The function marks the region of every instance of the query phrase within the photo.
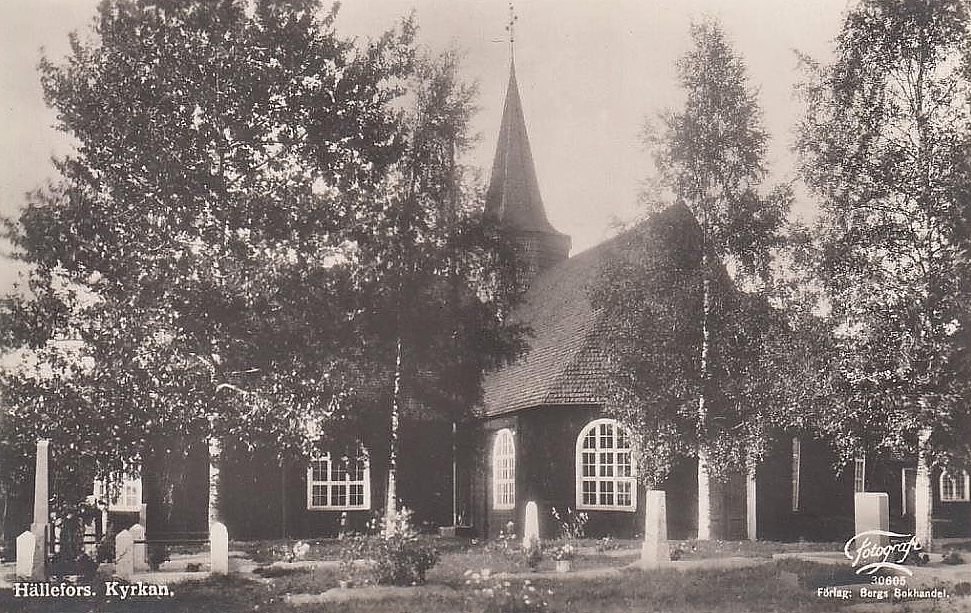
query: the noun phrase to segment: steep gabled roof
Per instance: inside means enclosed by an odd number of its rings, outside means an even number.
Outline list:
[[[510,64],[510,73],[497,145],[490,181],[486,196],[486,212],[501,221],[503,226],[520,231],[559,234],[547,219],[539,187],[526,129],[525,119],[517,83],[514,64]]]
[[[597,391],[603,380],[602,361],[595,334],[598,318],[587,297],[587,289],[598,274],[609,242],[588,250],[560,263],[535,279],[524,300],[512,315],[513,319],[530,327],[532,331],[527,354],[514,363],[486,375],[483,382],[482,416],[493,416],[534,406],[554,404],[594,404],[603,402]]]
[[[616,249],[652,249],[642,241],[650,234],[641,225],[558,264],[536,277],[523,302],[512,314],[511,319],[532,329],[528,352],[515,363],[486,374],[483,381],[483,401],[478,415],[488,417],[544,405],[580,405],[601,404],[604,400],[601,390],[607,378],[602,340],[609,324],[591,304],[588,295],[589,289],[600,273],[606,256]],[[686,237],[699,231],[694,217],[684,205],[678,204],[650,217],[645,223],[654,228],[667,227],[676,230],[663,233],[673,245],[693,242]]]

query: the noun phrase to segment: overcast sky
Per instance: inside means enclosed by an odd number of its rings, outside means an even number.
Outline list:
[[[516,64],[530,140],[548,216],[556,229],[573,236],[574,254],[609,237],[612,219],[629,219],[637,214],[637,192],[651,165],[638,137],[646,117],[679,104],[674,62],[689,49],[688,24],[706,15],[717,18],[748,65],[753,86],[758,87],[771,142],[769,162],[775,181],[793,180],[792,129],[801,110],[791,91],[799,76],[794,49],[827,60],[848,0],[517,0]],[[36,67],[43,48],[55,60],[67,54],[67,34],[73,30],[84,31],[93,17],[98,0],[0,0],[0,214],[14,215],[24,201],[23,194],[51,176],[49,157],[69,151],[70,141],[53,130],[54,115],[43,103]],[[342,33],[361,37],[376,36],[414,8],[423,44],[435,51],[453,45],[465,51],[464,75],[480,84],[480,110],[473,127],[482,137],[470,161],[489,172],[508,74],[507,0],[346,0],[336,26]],[[14,263],[0,256],[0,293],[4,293],[15,277]],[[810,211],[813,203],[801,201],[799,212]]]

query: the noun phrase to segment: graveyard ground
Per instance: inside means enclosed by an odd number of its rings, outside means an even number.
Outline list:
[[[895,602],[819,597],[817,588],[861,584],[861,579],[845,564],[824,564],[798,559],[772,559],[773,554],[799,552],[839,552],[834,543],[672,542],[672,550],[681,552],[673,568],[639,570],[627,566],[638,558],[638,541],[583,542],[571,573],[554,573],[552,560],[546,559],[534,573],[517,558],[491,544],[470,543],[453,539],[434,539],[442,554],[439,564],[429,572],[427,585],[407,588],[336,588],[340,574],[336,560],[340,545],[334,541],[317,541],[300,561],[284,562],[277,555],[287,546],[276,542],[234,543],[232,548],[240,552],[236,574],[172,584],[172,597],[125,599],[104,596],[104,586],[96,586],[97,597],[69,599],[17,599],[9,589],[0,590],[0,611],[40,613],[280,613],[303,612],[338,613],[449,612],[542,613],[535,603],[545,599],[550,613],[576,613],[646,611],[693,613],[724,611],[750,612],[899,611],[955,613],[971,610],[971,596],[952,595],[947,598]],[[496,592],[532,597],[531,607],[503,608]],[[971,564],[964,564],[948,577],[971,578]],[[951,593],[964,590],[959,579],[944,583]],[[971,542],[958,544],[966,560],[971,560]],[[482,592],[483,587],[496,589],[492,595]],[[478,578],[479,590],[468,584]]]

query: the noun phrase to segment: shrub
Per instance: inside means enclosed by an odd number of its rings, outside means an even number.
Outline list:
[[[538,540],[532,540],[522,551],[522,558],[524,563],[532,570],[536,570],[543,558],[542,548]]]
[[[574,512],[571,508],[567,508],[565,515],[561,515],[555,507],[551,507],[551,516],[560,524],[560,535],[563,539],[572,540],[579,540],[585,537],[585,529],[588,519],[588,515],[583,512]]]
[[[599,553],[604,553],[608,551],[615,550],[620,548],[620,544],[610,536],[604,536],[597,541],[596,546],[596,551]]]
[[[384,538],[372,538],[370,558],[373,562],[372,573],[375,582],[379,584],[404,585],[414,585],[424,583],[426,574],[438,561],[440,555],[433,547],[419,543],[417,537],[398,534]]]
[[[405,586],[420,584],[425,582],[427,572],[438,562],[439,554],[435,548],[420,542],[416,531],[410,521],[411,512],[404,508],[393,520],[390,533],[386,530],[377,534],[345,536],[341,550],[340,561],[341,576],[346,580]],[[360,560],[365,561],[363,565],[357,565]],[[376,523],[370,527],[377,529]]]
[[[569,543],[556,547],[551,552],[551,556],[553,560],[558,561],[571,560],[575,558],[577,553],[576,547]]]

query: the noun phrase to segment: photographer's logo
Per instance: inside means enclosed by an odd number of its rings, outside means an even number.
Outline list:
[[[920,551],[922,546],[915,535],[901,534],[883,530],[871,530],[857,534],[846,542],[844,549],[844,553],[852,562],[857,574],[873,574],[882,569],[894,570],[912,576],[912,571],[902,565],[912,552]]]

